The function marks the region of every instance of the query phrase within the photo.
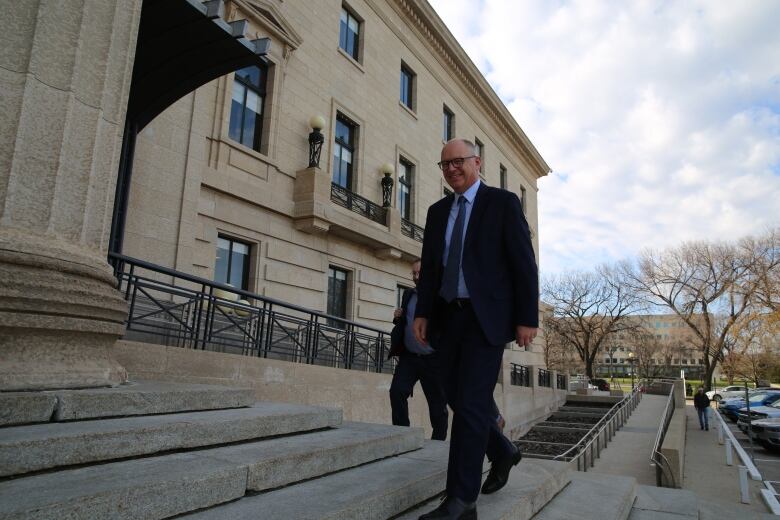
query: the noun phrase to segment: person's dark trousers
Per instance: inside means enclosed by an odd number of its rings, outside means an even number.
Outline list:
[[[390,390],[390,397],[392,413],[392,421],[394,425],[409,426],[408,399],[411,395],[414,386],[419,379],[427,401],[432,429],[432,440],[445,440],[447,435],[448,421],[448,414],[442,379],[441,357],[436,355],[421,357],[404,351],[400,356],[392,380]]]
[[[486,453],[492,461],[513,455],[516,449],[498,428],[493,399],[493,393],[501,366],[503,346],[491,345],[484,336],[471,306],[467,301],[460,306],[455,303],[447,305],[437,348],[443,355],[445,365],[445,389],[448,403],[453,412],[447,479],[447,495],[456,497],[465,502],[476,502],[480,490],[484,458]]]
[[[705,429],[708,430],[708,419],[707,408],[696,408],[701,429]]]

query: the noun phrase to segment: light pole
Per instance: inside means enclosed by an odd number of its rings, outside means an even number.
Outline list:
[[[635,361],[634,354],[635,353],[631,352],[628,355],[628,359],[630,366],[631,384],[631,388],[633,392],[634,389],[634,367]]]

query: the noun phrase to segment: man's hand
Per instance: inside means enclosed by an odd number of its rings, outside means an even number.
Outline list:
[[[521,347],[525,347],[531,344],[536,336],[538,332],[538,328],[530,327],[520,325],[516,327],[516,340],[517,344]]]
[[[403,312],[401,308],[397,308],[394,312],[394,319],[397,319],[401,317],[402,313]]]
[[[419,317],[414,319],[413,326],[413,331],[417,342],[424,345],[428,345],[427,338],[427,325],[428,321],[427,318]]]

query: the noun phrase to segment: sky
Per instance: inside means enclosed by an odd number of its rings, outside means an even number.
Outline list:
[[[538,182],[540,267],[543,274],[592,269],[599,265],[633,257],[644,248],[663,249],[690,240],[733,240],[780,225],[780,0],[597,1],[525,0],[428,0],[553,170]]]

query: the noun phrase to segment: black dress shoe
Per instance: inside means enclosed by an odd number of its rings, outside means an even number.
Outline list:
[[[481,491],[484,494],[490,494],[499,490],[505,486],[507,482],[511,468],[519,463],[522,457],[519,447],[513,454],[500,460],[493,462],[489,473],[483,484]]]
[[[465,502],[455,497],[446,497],[436,509],[419,517],[419,520],[477,520],[477,515],[476,502]]]

